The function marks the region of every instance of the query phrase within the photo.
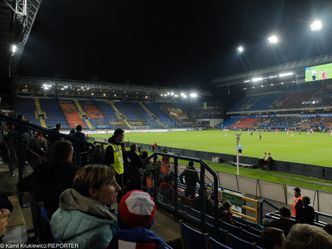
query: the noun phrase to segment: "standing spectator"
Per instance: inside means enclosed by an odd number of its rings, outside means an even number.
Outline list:
[[[137,190],[133,190],[124,195],[121,200],[119,204],[118,210],[119,224],[120,229],[118,231],[116,239],[112,241],[112,244],[107,248],[123,248],[119,245],[122,245],[130,243],[132,248],[146,248],[163,249],[169,248],[163,240],[156,234],[152,231],[150,229],[154,222],[154,218],[156,210],[156,206],[153,200],[149,194],[145,192]]]
[[[265,167],[265,161],[267,157],[267,153],[265,152],[263,156],[259,159],[259,167],[262,169],[266,168]]]
[[[48,140],[49,142],[54,143],[62,138],[59,136],[60,132],[60,131],[62,128],[61,124],[59,123],[55,125],[57,126],[49,131],[51,131],[55,134],[49,134],[48,136]]]
[[[18,183],[17,187],[21,192],[27,191],[31,191],[38,202],[39,201],[43,201],[50,217],[55,212],[58,207],[59,203],[59,197],[62,192],[66,189],[72,186],[72,182],[76,171],[76,169],[72,163],[73,153],[73,148],[70,141],[64,140],[58,140],[54,145],[51,152],[51,160],[37,167],[32,174],[24,178]]]
[[[159,199],[158,200],[166,204],[172,205],[174,202],[175,197],[173,183],[173,179],[171,175],[167,175],[162,177],[161,177],[159,186],[158,191],[158,195],[157,195]]]
[[[301,206],[302,204],[302,200],[301,189],[297,187],[295,187],[294,190],[294,198],[292,206],[292,216],[295,217],[296,217],[296,213],[297,207]]]
[[[157,150],[158,146],[156,142],[152,145],[152,151],[155,152],[153,151]]]
[[[115,179],[115,174],[112,168],[105,165],[86,165],[78,170],[75,176],[72,187],[64,191],[61,195],[59,209],[53,215],[51,221],[51,229],[55,240],[64,243],[78,243],[81,249],[105,249],[110,243],[113,237],[114,231],[116,228],[116,218],[107,207],[116,203],[117,192],[121,189]]]
[[[129,191],[127,190],[141,189],[142,181],[142,169],[143,165],[140,157],[137,155],[136,150],[136,144],[132,144],[130,147],[130,151],[126,154],[126,159],[128,163],[128,170],[127,168],[125,172],[127,183],[126,190]]]
[[[74,129],[70,129],[69,136],[73,136],[75,134],[76,130]]]
[[[310,198],[306,196],[305,195],[302,199],[302,201],[301,205],[298,205],[296,209],[296,221],[299,223],[304,223],[314,225],[315,213],[314,208],[310,206],[309,207],[310,202]]]
[[[183,183],[183,178],[184,178],[186,186],[185,192],[185,196],[194,199],[195,197],[196,188],[196,184],[199,182],[199,178],[198,173],[195,168],[194,166],[194,162],[193,161],[189,161],[187,168],[182,172],[179,177],[181,182]]]
[[[295,223],[294,221],[290,219],[290,211],[288,208],[284,207],[283,207],[279,209],[280,219],[276,219],[272,221],[268,224],[268,227],[275,227],[280,229],[283,230],[285,236],[287,236],[291,228]]]
[[[85,141],[86,141],[86,137],[85,133],[82,132],[83,129],[81,125],[77,125],[75,129],[76,129],[76,131],[73,135],[73,137],[74,137],[80,140]]]

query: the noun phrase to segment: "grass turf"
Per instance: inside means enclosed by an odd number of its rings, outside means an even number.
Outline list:
[[[305,133],[298,133],[288,134],[284,132],[275,133],[273,132],[263,132],[261,141],[257,131],[252,135],[247,132],[241,132],[241,139],[240,143],[243,147],[243,156],[247,156],[260,158],[266,152],[270,152],[275,160],[295,162],[323,166],[332,167],[332,137],[330,134],[320,133],[309,134]],[[226,154],[236,154],[236,146],[235,133],[231,131],[226,132],[218,130],[209,130],[207,131],[161,132],[159,133],[150,132],[146,133],[126,133],[125,140],[139,143],[152,144],[155,142],[160,146],[164,146],[202,151],[225,153]],[[92,135],[95,137],[109,138],[109,135],[101,134],[103,135]]]
[[[332,166],[332,160],[329,156],[332,152],[330,145],[332,141],[332,137],[328,134],[316,133],[317,134],[297,133],[292,134],[263,132],[262,135],[262,140],[260,140],[257,132],[252,135],[246,132],[241,132],[241,143],[243,146],[243,155],[257,157],[261,157],[264,152],[271,152],[273,157],[278,160],[290,161],[311,164],[318,164],[326,166]],[[126,133],[126,141],[149,144],[156,142],[160,146],[167,146],[172,147],[233,154],[236,152],[235,132],[230,131],[226,132],[218,130],[212,130],[208,131],[167,132],[155,133]],[[273,171],[265,171],[257,169],[241,168],[239,175],[255,179],[305,188],[314,189],[332,192],[332,181],[286,173]],[[210,161],[205,161],[213,170],[230,174],[236,174],[236,167],[225,164],[213,163]],[[108,138],[110,135],[101,134],[90,136],[101,138]]]

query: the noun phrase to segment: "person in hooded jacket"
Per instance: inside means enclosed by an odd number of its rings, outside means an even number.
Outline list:
[[[61,194],[59,208],[53,215],[50,223],[53,236],[56,242],[69,243],[78,243],[80,249],[104,249],[109,245],[112,240],[114,232],[117,228],[116,216],[106,207],[116,203],[117,192],[121,189],[115,179],[115,175],[114,170],[106,165],[95,164],[93,165],[87,165],[77,171],[73,183],[73,187],[66,190]]]

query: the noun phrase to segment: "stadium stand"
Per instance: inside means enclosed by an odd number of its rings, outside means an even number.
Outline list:
[[[86,126],[84,122],[83,122],[82,118],[79,113],[74,103],[68,100],[60,100],[60,105],[63,111],[68,123],[70,128],[74,128],[78,125],[81,125],[84,129]]]
[[[176,126],[176,121],[170,117],[162,110],[161,105],[157,102],[146,102],[145,105],[153,114],[155,114],[166,127],[171,128]]]
[[[23,114],[29,121],[31,123],[38,125],[40,125],[40,123],[37,115],[35,111],[35,108],[34,99],[30,98],[18,98],[17,103],[16,101],[15,112],[18,114]]]
[[[46,124],[48,128],[54,128],[56,124],[61,124],[64,129],[68,129],[69,127],[68,123],[61,108],[58,100],[49,98],[41,98],[39,99],[42,110],[45,112]]]
[[[90,101],[80,101],[82,107],[89,119],[93,127],[100,129],[108,128],[109,126],[104,116],[94,102]]]

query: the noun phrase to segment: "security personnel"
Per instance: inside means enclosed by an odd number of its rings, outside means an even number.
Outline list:
[[[295,188],[294,189],[294,200],[292,206],[292,216],[295,217],[296,217],[296,210],[298,207],[302,205],[302,200],[301,189],[297,187]]]
[[[122,176],[124,172],[124,165],[123,148],[124,130],[123,130],[119,128],[114,131],[114,132],[113,136],[109,138],[108,142],[109,142],[110,145],[106,148],[104,159],[104,164],[112,166],[114,170],[116,173],[116,178],[118,183],[122,185]]]

